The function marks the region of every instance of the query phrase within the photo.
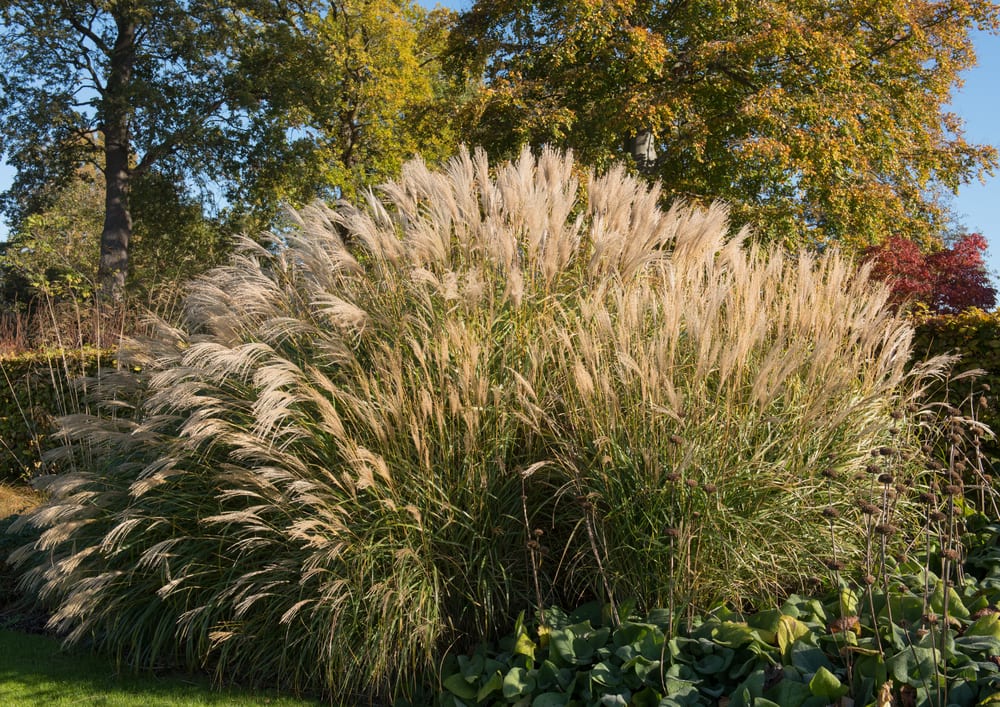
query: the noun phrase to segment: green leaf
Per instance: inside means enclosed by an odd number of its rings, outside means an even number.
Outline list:
[[[599,663],[592,668],[590,675],[593,681],[601,685],[608,687],[616,687],[620,685],[622,681],[621,669],[605,661]]]
[[[824,667],[820,667],[809,683],[809,690],[813,695],[831,700],[836,700],[848,693],[848,687],[842,684],[838,678],[831,672]]]
[[[857,593],[848,588],[841,588],[839,595],[839,616],[844,617],[858,615],[858,607],[859,599]]]
[[[563,707],[568,704],[569,696],[563,693],[557,692],[542,693],[535,697],[531,704],[534,707]]]
[[[952,616],[959,618],[969,618],[969,612],[954,587],[948,587],[948,600],[947,613]],[[944,593],[943,583],[938,583],[930,599],[931,608],[936,612],[943,614],[945,610]]]
[[[795,618],[787,615],[782,615],[778,622],[776,634],[779,649],[782,655],[787,659],[790,655],[790,650],[793,644],[798,640],[810,635],[811,632],[808,626]]]
[[[965,637],[976,636],[989,636],[1000,640],[1000,613],[989,613],[979,618],[970,625],[964,634]]]
[[[697,673],[704,676],[713,675],[720,673],[727,669],[732,662],[734,652],[729,649],[721,648],[720,652],[706,655],[697,660],[693,666]]]
[[[765,693],[766,697],[785,707],[798,707],[813,694],[808,685],[798,681],[792,680],[786,678],[777,683],[776,685]]]
[[[515,634],[514,653],[518,655],[523,655],[534,660],[535,656],[536,645],[529,636],[524,624],[524,612],[522,611],[516,620],[514,634]]]
[[[465,700],[477,699],[477,691],[475,687],[467,681],[465,677],[458,672],[447,677],[443,682],[443,686],[451,693]]]
[[[531,675],[527,669],[520,667],[516,667],[511,669],[503,679],[502,690],[504,697],[508,699],[514,698],[529,694],[534,690],[536,683],[534,676]]]
[[[498,671],[491,676],[489,680],[480,687],[476,694],[476,701],[481,702],[495,691],[502,691],[503,685],[503,675]]]
[[[823,668],[833,668],[832,664],[823,651],[816,647],[807,645],[801,641],[792,645],[790,659],[791,664],[798,669],[805,675],[812,674]]]
[[[712,630],[711,634],[714,641],[718,644],[732,648],[737,648],[754,640],[754,633],[747,624],[727,621],[724,621]]]

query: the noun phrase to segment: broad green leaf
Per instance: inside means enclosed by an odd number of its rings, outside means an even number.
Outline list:
[[[990,613],[981,617],[972,623],[964,633],[964,637],[977,636],[989,636],[1000,640],[1000,613]]]
[[[969,618],[969,612],[961,598],[954,587],[948,587],[948,600],[947,613],[951,616],[958,618]],[[930,598],[930,604],[932,609],[941,615],[945,612],[944,591],[943,583],[938,583],[935,588],[933,593]]]
[[[812,693],[809,686],[801,682],[791,680],[786,677],[765,693],[766,697],[785,707],[797,707],[813,694]]]
[[[858,615],[858,607],[859,599],[857,593],[849,588],[841,588],[839,595],[839,616],[843,617],[854,616]]]
[[[565,694],[560,692],[547,692],[542,693],[535,697],[531,704],[531,707],[563,707],[568,704],[569,697]]]
[[[824,667],[820,667],[809,683],[809,690],[813,695],[831,700],[837,699],[848,693],[849,688],[841,683],[839,679],[832,673]]]
[[[739,647],[754,640],[754,634],[747,624],[727,621],[723,621],[716,627],[712,631],[712,637],[718,644],[734,648]]]
[[[443,681],[443,685],[448,691],[464,700],[471,700],[477,698],[477,690],[475,686],[467,681],[463,675],[456,673],[449,676]]]
[[[476,694],[476,701],[481,702],[488,696],[497,691],[502,691],[503,685],[503,675],[498,671],[493,673],[489,680],[484,683],[479,689]]]
[[[534,690],[536,683],[534,676],[531,675],[527,669],[520,667],[513,667],[503,679],[502,690],[504,697],[508,699],[519,697],[530,694]]]
[[[791,646],[798,640],[810,635],[811,632],[808,626],[795,618],[784,614],[779,618],[776,634],[779,649],[782,655],[787,659],[790,655]]]
[[[590,672],[591,679],[600,684],[606,687],[616,687],[620,685],[622,681],[621,669],[614,665],[607,662],[600,662],[593,667]]]

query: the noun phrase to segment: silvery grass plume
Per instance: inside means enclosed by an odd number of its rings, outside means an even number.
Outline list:
[[[748,244],[745,231],[729,236],[725,207],[660,209],[661,194],[616,169],[594,176],[575,166],[570,156],[547,150],[490,169],[485,154],[462,152],[437,172],[416,160],[361,207],[314,205],[294,215],[294,227],[259,244],[248,240],[228,264],[191,283],[180,322],[156,321],[154,334],[131,344],[123,374],[103,380],[103,414],[65,418],[66,454],[77,471],[50,481],[51,500],[26,521],[44,529],[38,542],[16,553],[28,586],[54,608],[51,624],[72,642],[90,638],[134,665],[181,663],[361,700],[413,691],[435,671],[442,651],[508,629],[518,611],[549,603],[633,596],[644,606],[752,601],[803,585],[831,550],[822,467],[839,468],[837,502],[844,508],[836,540],[841,557],[856,557],[861,541],[851,508],[873,483],[859,477],[870,449],[891,439],[901,449],[916,445],[908,406],[940,361],[907,373],[911,329],[886,307],[887,293],[837,254],[793,256]]]

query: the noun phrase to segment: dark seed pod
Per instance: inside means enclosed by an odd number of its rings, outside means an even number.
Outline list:
[[[845,565],[842,561],[837,559],[831,558],[824,561],[825,566],[829,569],[835,571],[839,571],[844,569]]]
[[[873,515],[877,513],[879,509],[877,505],[866,500],[859,500],[858,505],[862,512],[867,515]]]
[[[716,492],[718,488],[716,484],[712,483],[705,483],[701,486],[706,493],[712,493]]]
[[[948,518],[946,514],[940,511],[934,511],[928,514],[928,518],[933,522],[937,523],[942,522]]]
[[[680,536],[680,529],[673,527],[669,527],[664,530],[664,535],[669,538],[676,538]]]
[[[694,479],[685,479],[685,484],[690,488],[694,489],[698,487],[698,481]]]
[[[870,464],[866,466],[866,471],[872,474],[876,474],[881,471],[881,467],[877,464]]]
[[[867,574],[862,578],[863,584],[870,586],[874,585],[876,581],[876,577],[871,574]]]
[[[949,484],[944,486],[943,491],[946,494],[950,496],[959,495],[962,490],[960,485],[954,484]]]
[[[941,552],[942,557],[950,561],[956,561],[960,559],[960,553],[956,549],[952,548],[947,548]]]
[[[885,484],[889,484],[893,483],[894,479],[893,475],[889,473],[883,473],[878,476],[878,482]]]
[[[874,528],[875,532],[885,537],[889,537],[893,535],[897,532],[897,527],[890,523],[879,523]]]
[[[932,493],[926,492],[921,492],[917,497],[918,500],[926,504],[930,505],[935,504],[937,500],[936,496]]]
[[[898,410],[894,410],[890,413],[890,417],[895,420],[900,420],[903,416],[903,415],[902,411]]]
[[[823,509],[821,514],[824,518],[831,519],[835,519],[840,517],[840,511],[836,508],[831,506]]]
[[[676,482],[681,479],[681,475],[676,472],[670,472],[665,475],[665,479],[669,482]]]
[[[879,448],[879,454],[882,456],[891,456],[895,454],[896,450],[890,447],[884,446]]]
[[[821,473],[822,476],[830,480],[836,480],[839,476],[837,470],[831,467],[829,467],[824,469]]]
[[[678,445],[683,444],[683,438],[677,434],[673,434],[669,439],[673,444]]]
[[[533,529],[533,533],[536,538],[544,535],[544,530],[540,528]]]

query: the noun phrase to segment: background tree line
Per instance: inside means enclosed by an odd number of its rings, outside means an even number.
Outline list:
[[[758,238],[818,250],[834,245],[859,254],[901,237],[926,254],[951,247],[957,236],[948,198],[960,185],[994,170],[996,150],[966,141],[959,119],[945,109],[962,71],[975,64],[971,30],[998,30],[998,6],[983,0],[892,2],[885,0],[804,1],[480,0],[462,15],[404,0],[56,0],[0,0],[0,150],[17,174],[1,205],[13,228],[3,257],[7,300],[43,286],[111,302],[191,275],[223,257],[230,234],[276,227],[281,205],[357,196],[359,189],[392,177],[405,160],[417,154],[438,162],[463,143],[484,146],[494,158],[514,155],[524,144],[572,148],[582,162],[599,167],[624,159],[637,173],[662,181],[667,198],[703,203],[720,198],[731,204],[735,225],[753,223]],[[985,278],[981,257],[968,266]]]

